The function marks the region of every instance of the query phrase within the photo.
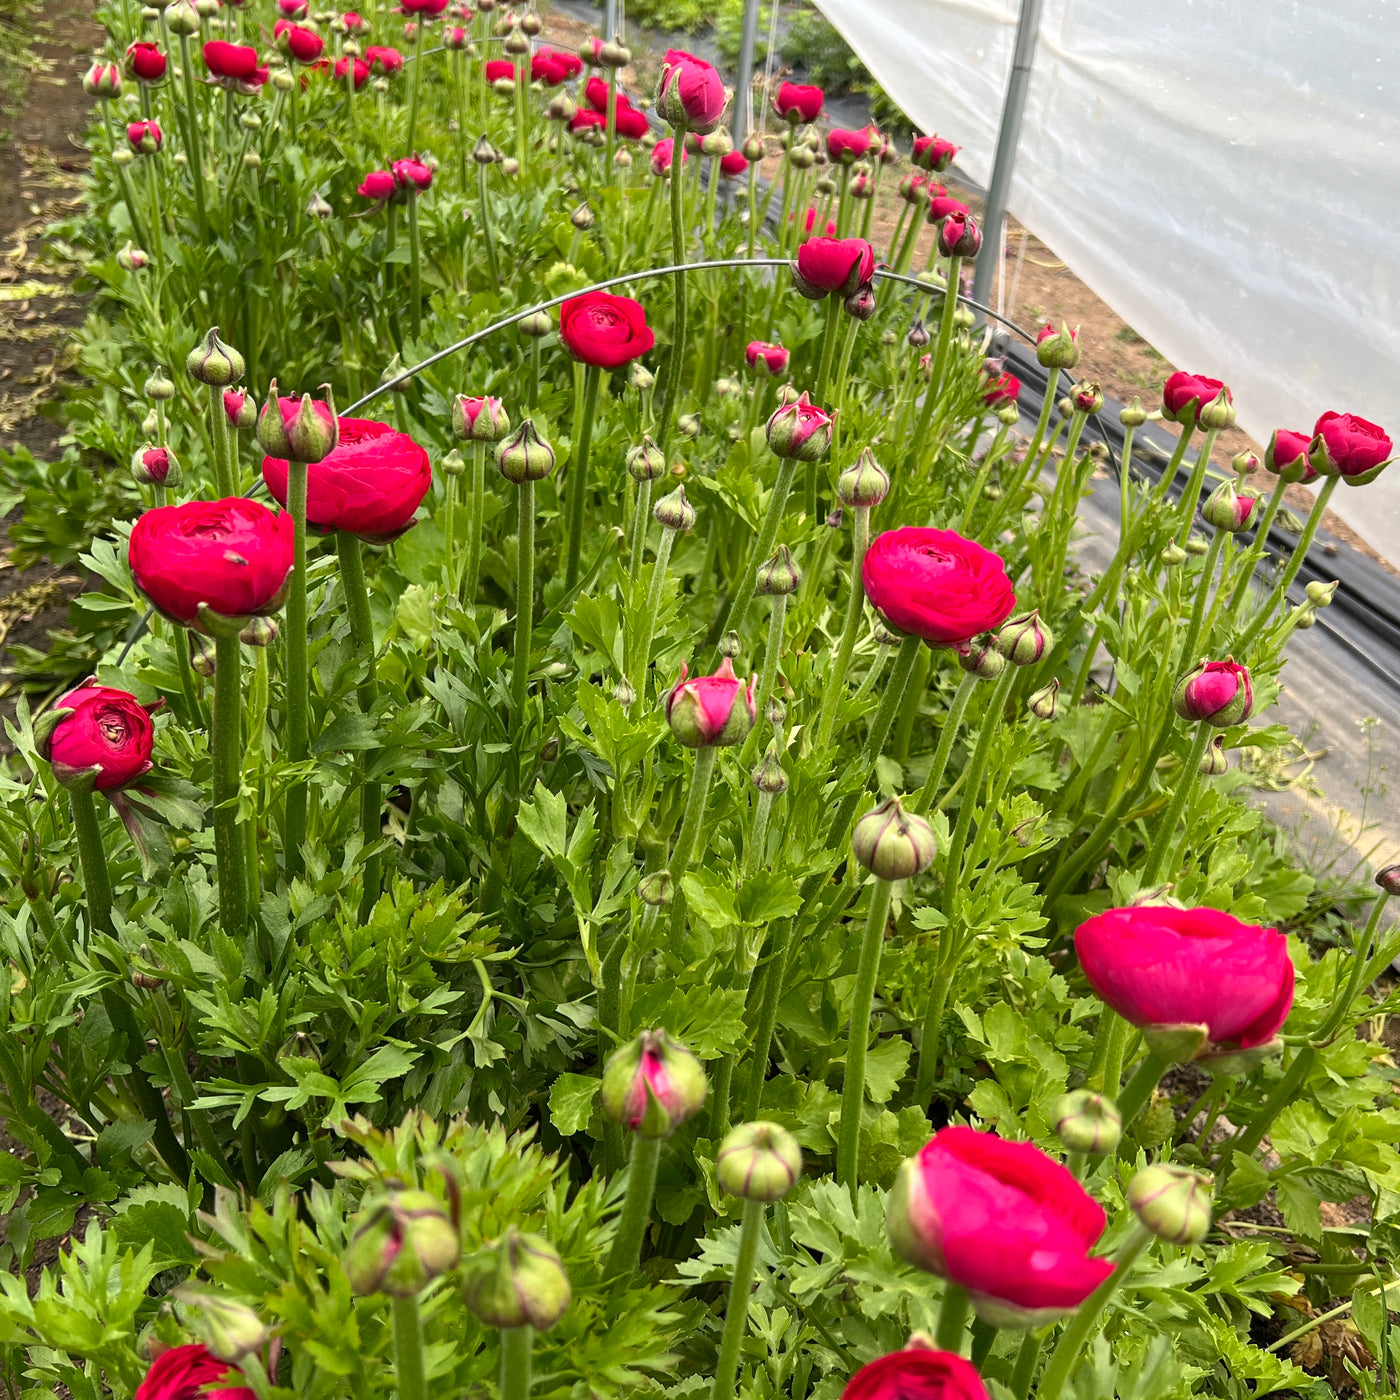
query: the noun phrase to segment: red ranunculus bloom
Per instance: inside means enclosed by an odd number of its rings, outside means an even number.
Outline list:
[[[1222,381],[1178,371],[1169,376],[1163,387],[1163,413],[1166,418],[1184,425],[1194,427],[1198,424],[1200,409],[1214,401],[1223,390],[1228,397],[1229,393]]]
[[[257,51],[254,47],[233,44],[222,40],[215,40],[204,44],[202,50],[204,62],[210,74],[217,78],[246,83],[252,82],[259,68]]]
[[[583,363],[608,369],[615,369],[640,357],[654,346],[654,335],[646,322],[644,307],[633,299],[594,290],[566,300],[560,307],[560,341],[568,352]]]
[[[126,132],[129,145],[135,153],[147,155],[154,154],[160,150],[163,142],[163,134],[160,125],[154,121],[135,121],[127,125]]]
[[[1372,480],[1390,459],[1393,448],[1392,441],[1382,428],[1353,414],[1342,414],[1328,411],[1316,421],[1310,456],[1311,464],[1320,475],[1339,476],[1354,482]]]
[[[323,459],[307,468],[307,523],[323,530],[343,530],[375,544],[389,541],[406,531],[432,483],[428,453],[408,436],[381,422],[339,417],[337,446]],[[265,456],[262,466],[262,478],[279,504],[286,505],[288,462]]]
[[[763,377],[779,377],[786,373],[790,360],[790,351],[778,344],[753,340],[746,348],[745,354],[748,365]]]
[[[809,207],[806,213],[804,221],[804,233],[810,237],[814,229],[817,218],[817,210],[813,207]],[[827,220],[823,236],[829,239],[835,239],[837,228],[835,221]],[[793,219],[795,215],[789,215],[789,220]]]
[[[1319,474],[1312,466],[1309,460],[1309,452],[1313,440],[1308,434],[1289,430],[1276,429],[1265,452],[1265,464],[1268,469],[1288,481],[1306,483],[1316,480]]]
[[[826,143],[829,156],[832,162],[840,164],[851,164],[869,149],[872,140],[870,130],[853,130],[834,128],[828,132]]]
[[[398,191],[398,184],[392,172],[388,171],[372,171],[367,173],[356,192],[363,197],[385,202],[394,197]]]
[[[569,122],[569,130],[574,133],[591,127],[601,129],[605,127],[605,118],[602,114],[588,107],[579,107]]]
[[[40,748],[61,783],[95,768],[100,770],[92,784],[97,790],[106,791],[127,786],[152,768],[153,728],[149,712],[129,692],[100,685],[90,680],[61,698],[54,707],[55,712],[73,711],[56,724]]]
[[[722,79],[712,65],[683,51],[669,50],[664,60],[656,104],[661,113],[672,126],[703,134],[713,130],[720,122],[727,101]]]
[[[541,48],[533,53],[531,60],[531,80],[541,82],[548,86],[559,86],[582,71],[582,62],[577,56],[548,48]]]
[[[236,1383],[236,1378],[242,1375],[238,1368],[213,1357],[202,1344],[178,1346],[164,1352],[155,1360],[135,1394],[134,1400],[257,1400],[251,1388]],[[235,1383],[207,1390],[210,1385],[231,1380]]]
[[[853,1375],[843,1390],[841,1400],[987,1400],[987,1392],[975,1367],[961,1356],[911,1344],[907,1349],[880,1357],[864,1366]]]
[[[866,240],[859,238],[838,239],[827,237],[812,237],[799,248],[795,267],[798,278],[821,295],[833,293],[847,296],[872,279],[875,261],[873,248]]]
[[[608,82],[600,76],[595,75],[586,80],[584,87],[584,93],[585,99],[589,106],[600,113],[606,114],[607,108]],[[616,96],[619,102],[628,102],[626,95],[617,91]]]
[[[747,736],[756,716],[753,678],[746,682],[735,674],[730,658],[725,657],[713,675],[688,677],[686,664],[682,663],[680,677],[666,696],[665,713],[673,733],[682,745],[693,748],[732,745]],[[635,1122],[647,1106],[643,1097]],[[648,1062],[644,1055],[642,1064],[644,1072]]]
[[[354,58],[353,63],[353,86],[356,91],[363,87],[370,74],[369,65],[359,58]],[[340,57],[334,64],[333,76],[338,83],[344,83],[351,61],[348,57]]]
[[[138,41],[131,44],[126,51],[126,64],[127,72],[138,80],[149,83],[156,83],[164,79],[167,69],[167,59],[156,43],[145,41]]]
[[[1205,721],[1218,728],[1245,722],[1252,710],[1252,681],[1248,669],[1230,659],[1225,661],[1202,661],[1179,681],[1173,692],[1173,705],[1180,716],[1190,722]]]
[[[449,0],[401,0],[400,7],[402,13],[420,15],[431,18],[441,15],[447,8]]]
[[[815,122],[820,114],[824,100],[824,90],[818,86],[782,82],[772,102],[774,111],[790,122]]]
[[[933,646],[957,646],[1003,623],[1016,606],[1013,589],[1000,556],[953,531],[919,527],[904,527],[877,535],[867,550],[862,567],[863,587],[872,605],[893,629],[920,637]]]
[[[1075,936],[1076,955],[1092,988],[1108,1006],[1137,1027],[1204,1025],[1211,1045],[1247,1049],[1270,1043],[1284,1025],[1293,1001],[1294,973],[1285,935],[1277,930],[1248,924],[1215,909],[1146,905],[1108,910],[1080,924]]]
[[[1017,377],[1006,371],[992,380],[982,399],[988,406],[997,407],[1008,402],[1013,403],[1017,401],[1022,388],[1021,383]]]
[[[749,162],[741,150],[734,150],[723,155],[719,161],[719,173],[724,178],[734,179],[745,174],[748,169]]]
[[[673,138],[663,138],[656,143],[651,152],[650,167],[653,174],[657,176],[666,175],[670,170],[673,156],[674,142]],[[683,165],[688,156],[682,144],[681,161]]]
[[[1112,1261],[1089,1256],[1105,1229],[1105,1213],[1069,1171],[1029,1142],[1009,1142],[990,1133],[959,1126],[944,1128],[901,1167],[887,1207],[891,1246],[903,1259],[966,1288],[983,1320],[999,1326],[1037,1327],[1075,1309],[1112,1271]]]
[[[148,510],[137,519],[130,536],[128,556],[135,583],[161,613],[187,626],[196,624],[201,603],[223,616],[240,617],[276,611],[293,561],[293,523],[289,514],[277,514],[246,498],[236,497],[215,501],[196,501]]]
[[[309,10],[308,0],[277,0],[277,7],[282,16],[292,20],[299,20],[305,17]]]
[[[614,122],[615,130],[619,136],[631,140],[639,140],[651,130],[646,113],[627,105],[619,103]]]
[[[400,187],[407,189],[411,186],[420,191],[428,189],[433,181],[433,169],[415,157],[394,162],[391,168],[393,176]]]
[[[489,84],[505,79],[514,82],[516,75],[515,64],[509,60],[488,60],[484,65],[484,77]]]
[[[364,19],[358,12],[350,11],[342,13],[341,19],[347,30],[352,33],[357,33],[364,28]]]
[[[396,48],[383,46],[370,45],[366,48],[364,56],[373,71],[386,76],[390,76],[401,72],[404,65],[404,57]]]
[[[941,172],[947,169],[960,148],[936,135],[915,137],[912,150],[912,160],[915,165],[926,170]]]
[[[274,26],[274,36],[283,51],[302,64],[311,64],[319,59],[324,49],[324,40],[314,31],[287,20],[278,20]]]
[[[949,195],[943,189],[930,197],[925,217],[929,223],[941,223],[948,218],[954,216],[965,218],[971,213],[965,204]]]

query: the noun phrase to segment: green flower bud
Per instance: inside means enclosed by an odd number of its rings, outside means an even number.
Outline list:
[[[629,384],[639,392],[646,392],[652,389],[655,383],[655,375],[639,361],[634,361],[629,374]]]
[[[438,465],[442,474],[450,478],[462,477],[466,470],[466,463],[457,449],[453,448],[440,459]]]
[[[193,36],[199,33],[201,28],[201,18],[195,5],[189,0],[177,0],[177,3],[170,5],[165,12],[166,28],[175,35]]]
[[[645,436],[641,442],[630,449],[626,457],[627,470],[634,480],[640,483],[658,480],[666,474],[666,459],[650,436]]]
[[[1319,580],[1311,582],[1306,586],[1305,594],[1309,602],[1319,608],[1325,608],[1331,604],[1339,586],[1338,580],[1334,580],[1326,583]]]
[[[1020,421],[1020,412],[1016,403],[1008,402],[1000,405],[995,411],[995,415],[1000,423],[1008,427],[1013,427]]]
[[[996,637],[996,647],[1006,659],[1019,666],[1028,666],[1038,663],[1053,643],[1051,633],[1041,620],[1037,608],[1011,618],[1001,627]]]
[[[1252,520],[1258,498],[1252,494],[1241,494],[1236,492],[1234,483],[1227,478],[1210,495],[1201,510],[1202,517],[1216,528],[1231,533],[1238,533],[1248,528]]]
[[[1188,556],[1184,548],[1178,545],[1173,541],[1166,546],[1161,552],[1159,559],[1160,564],[1166,568],[1173,568],[1178,567],[1185,562]]]
[[[1078,327],[1073,330],[1062,324],[1058,333],[1047,323],[1042,329],[1036,348],[1037,359],[1041,365],[1048,368],[1071,369],[1077,365],[1081,354],[1077,341]]]
[[[646,904],[653,907],[664,907],[672,902],[674,895],[674,880],[669,871],[662,869],[642,877],[637,887],[639,898]]]
[[[257,422],[257,439],[269,456],[310,464],[320,463],[335,447],[338,440],[338,422],[329,385],[320,386],[326,398],[314,401],[309,394],[303,394],[299,400],[294,396],[281,396],[274,378]]]
[[[211,640],[193,629],[188,630],[191,667],[198,674],[207,678],[214,677],[216,666],[216,650]]]
[[[1234,471],[1241,477],[1254,474],[1260,469],[1263,464],[1258,454],[1249,449],[1234,455],[1231,464]]]
[[[1122,1127],[1121,1117],[1114,1103],[1105,1096],[1086,1090],[1077,1090],[1061,1096],[1054,1108],[1055,1131],[1066,1150],[1091,1155],[1103,1155],[1115,1150],[1121,1137]]]
[[[240,640],[246,645],[265,648],[273,644],[280,636],[280,627],[274,618],[262,616],[255,616],[239,631]]]
[[[880,504],[888,494],[890,486],[890,478],[877,462],[870,448],[864,447],[855,463],[840,474],[837,485],[837,496],[843,505],[855,509],[870,509]]]
[[[898,797],[891,797],[861,817],[855,825],[852,836],[852,849],[858,861],[878,878],[889,881],[910,878],[929,869],[938,851],[932,827],[922,817],[905,811]]]
[[[487,136],[483,134],[473,148],[473,161],[479,165],[486,166],[496,164],[498,153]]]
[[[173,489],[178,488],[182,482],[181,468],[174,452],[167,447],[147,443],[135,452],[131,461],[131,470],[134,478],[139,484],[167,487]]]
[[[1224,749],[1224,735],[1215,735],[1207,747],[1199,766],[1200,773],[1205,776],[1220,776],[1229,770],[1229,762]]]
[[[1211,1196],[1212,1178],[1181,1167],[1167,1164],[1157,1164],[1140,1170],[1128,1185],[1127,1200],[1141,1224],[1160,1238],[1178,1245],[1198,1243],[1210,1229],[1212,1204]]]
[[[240,352],[220,340],[217,327],[213,327],[202,342],[189,353],[186,362],[187,372],[199,382],[216,387],[232,385],[242,378],[245,370],[245,360]]]
[[[555,454],[548,444],[539,436],[531,419],[525,419],[515,431],[498,443],[495,455],[496,464],[502,476],[516,485],[547,478],[555,468]]]
[[[357,1226],[343,1262],[351,1290],[360,1295],[381,1292],[403,1297],[416,1296],[429,1282],[454,1267],[460,1256],[459,1231],[440,1199],[421,1189],[394,1190],[370,1203],[356,1216]]]
[[[958,663],[963,671],[985,680],[995,679],[1003,670],[1007,663],[997,646],[995,637],[985,636],[957,649]]]
[[[773,554],[757,570],[756,593],[765,596],[787,596],[796,592],[802,583],[802,572],[795,563],[787,546],[780,544]]]
[[[657,502],[652,511],[654,518],[665,528],[677,531],[689,531],[694,525],[697,513],[688,501],[683,486],[678,485],[675,490]]]
[[[466,1305],[486,1325],[501,1328],[532,1327],[540,1331],[550,1329],[562,1316],[571,1302],[571,1287],[558,1252],[541,1236],[522,1233],[512,1225],[501,1239],[486,1249],[485,1255],[470,1271],[463,1285]]]
[[[157,367],[144,383],[144,391],[147,397],[156,401],[168,401],[174,397],[176,390],[175,385],[165,375],[163,367]]]
[[[1184,544],[1187,555],[1199,557],[1207,553],[1209,547],[1207,541],[1201,537],[1192,535]]]
[[[1028,698],[1027,707],[1030,714],[1037,718],[1047,721],[1054,721],[1058,711],[1058,698],[1060,683],[1057,677],[1053,677],[1049,683],[1036,691]]]
[[[570,221],[573,227],[581,231],[585,231],[593,227],[596,222],[596,218],[588,204],[585,200],[573,210],[570,216]]]
[[[174,1291],[176,1298],[192,1310],[194,1330],[208,1351],[219,1360],[232,1364],[260,1350],[269,1339],[269,1330],[257,1313],[247,1305],[217,1294],[206,1293],[188,1285],[183,1285]]]
[[[538,311],[524,317],[516,326],[520,334],[528,338],[540,338],[549,334],[553,328],[553,322],[548,313],[543,311]]]
[[[1143,425],[1147,420],[1148,415],[1138,396],[1134,396],[1130,403],[1124,406],[1119,415],[1121,425],[1126,428],[1135,428]]]
[[[502,44],[503,51],[508,55],[519,56],[530,54],[531,46],[528,36],[516,29],[507,34]]]
[[[1227,388],[1222,388],[1215,398],[1200,407],[1197,416],[1198,424],[1204,429],[1220,430],[1234,426],[1237,416],[1230,392]]]
[[[760,763],[752,770],[751,781],[758,791],[774,795],[781,795],[787,791],[789,784],[787,775],[781,764],[776,740],[769,747]]]
[[[620,69],[626,67],[632,60],[631,51],[618,40],[616,35],[612,40],[605,42],[598,51],[598,62],[600,66],[605,68]]]
[[[769,1203],[785,1196],[802,1172],[802,1153],[796,1138],[785,1128],[770,1122],[757,1121],[739,1125],[728,1133],[721,1144],[716,1161],[717,1178],[722,1188],[730,1194],[743,1199]]]
[[[689,1050],[670,1039],[663,1029],[644,1031],[636,1039],[618,1049],[607,1061],[602,1078],[600,1101],[608,1119],[634,1130],[640,1138],[652,1139],[668,1137],[674,1129],[698,1113],[704,1103],[708,1085],[700,1062]]]
[[[702,428],[702,421],[698,414],[689,413],[680,415],[677,420],[677,429],[684,436],[693,440],[700,435]]]

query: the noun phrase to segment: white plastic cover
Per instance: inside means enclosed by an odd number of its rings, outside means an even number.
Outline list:
[[[1260,443],[1278,426],[1307,432],[1322,410],[1351,411],[1378,423],[1400,442],[1400,5],[1394,0],[1133,0],[1046,0],[1009,205],[1011,212],[1160,352],[1181,368],[1221,378],[1233,388],[1241,425]],[[816,0],[870,70],[917,125],[960,144],[959,166],[985,186],[990,174],[1019,8],[1018,0]],[[1331,506],[1386,558],[1400,564],[1400,467],[1400,462],[1367,487],[1337,489]]]

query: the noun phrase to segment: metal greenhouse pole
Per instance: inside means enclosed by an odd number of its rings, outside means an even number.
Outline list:
[[[975,265],[972,297],[974,301],[988,302],[994,273],[1002,261],[1003,233],[1007,200],[1013,173],[1041,18],[1042,0],[1021,0],[1011,71],[1005,96],[996,150],[986,203],[983,250]]]
[[[750,101],[760,4],[760,0],[745,0],[742,32],[731,127],[732,138],[735,148],[740,147],[748,134]]]

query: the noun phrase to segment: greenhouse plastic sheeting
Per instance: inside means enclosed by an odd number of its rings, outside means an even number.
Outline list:
[[[1265,444],[1275,426],[1304,430],[1326,409],[1359,413],[1400,438],[1400,50],[1400,5],[1393,0],[1336,0],[1332,5],[1266,0],[1046,0],[1008,207],[1092,289],[1174,364],[1230,383],[1244,429]],[[962,145],[957,164],[985,186],[990,174],[1018,14],[1018,0],[816,0],[874,75],[917,125]],[[1385,557],[1400,564],[1400,469],[1399,463],[1368,487],[1337,490],[1331,506]]]

